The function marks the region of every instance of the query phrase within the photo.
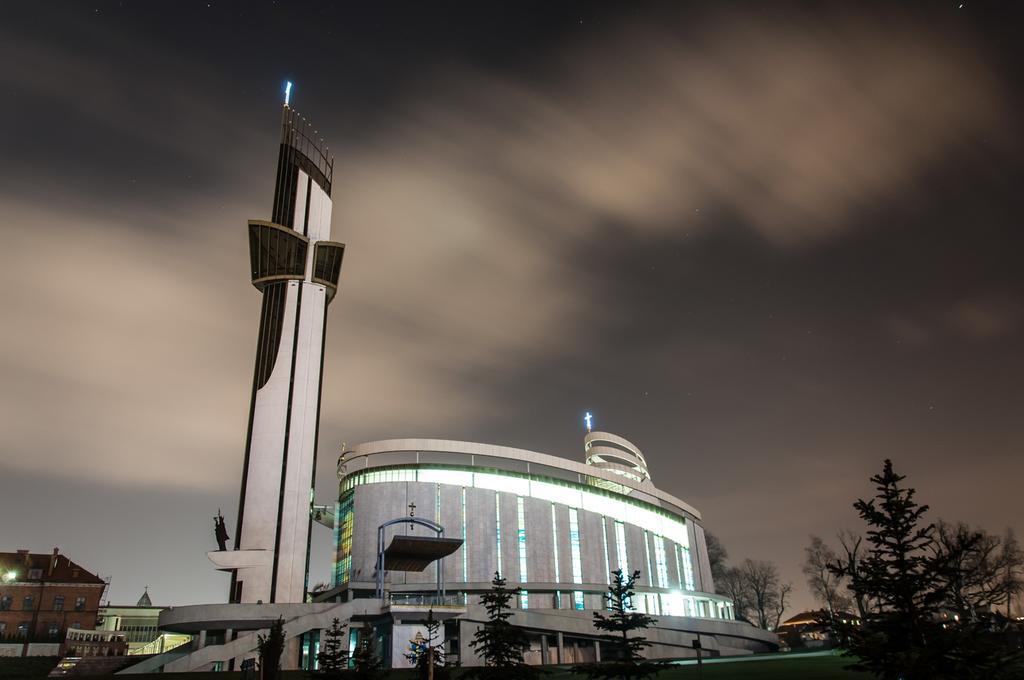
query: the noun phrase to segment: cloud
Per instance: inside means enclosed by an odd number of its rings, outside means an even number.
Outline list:
[[[334,237],[348,243],[340,293],[331,308],[324,398],[323,431],[349,439],[424,433],[453,435],[504,412],[510,404],[494,387],[525,367],[570,356],[597,317],[623,313],[594,298],[593,280],[607,276],[579,257],[590,241],[608,237],[609,224],[641,238],[663,239],[711,228],[725,214],[755,234],[766,247],[788,255],[843,236],[863,212],[902,194],[979,130],[1004,130],[1000,88],[972,46],[898,19],[793,16],[769,21],[728,14],[685,37],[644,24],[569,43],[548,56],[545,78],[529,80],[463,68],[436,70],[392,108],[380,112],[375,130],[340,147],[335,174]],[[86,218],[63,203],[46,204],[8,195],[10,232],[0,255],[5,295],[0,304],[7,331],[0,337],[0,427],[5,462],[25,470],[165,486],[234,487],[241,458],[259,298],[248,286],[244,222],[271,189],[269,175],[214,200],[169,184],[172,217],[129,203],[114,220]],[[244,128],[213,144],[204,132],[187,145],[191,159],[230,167],[229,158],[253,158],[253,140],[272,154],[272,131]],[[184,108],[173,86],[144,89],[153,99],[124,118],[140,139],[177,144],[161,126]],[[993,319],[976,310],[955,317],[974,332],[994,332]],[[75,104],[89,119],[106,120],[101,97]],[[125,86],[94,75],[95,64],[82,72],[88,90]],[[76,99],[82,88],[47,87],[38,97]],[[216,104],[203,105],[196,124],[218,118]],[[56,72],[76,56],[66,54],[42,64]],[[149,121],[144,112],[167,106],[171,112]],[[329,114],[314,112],[324,130],[332,129]]]
[[[1020,305],[1010,300],[989,298],[985,299],[980,298],[960,302],[952,306],[946,316],[946,320],[955,332],[969,339],[986,340],[1004,335],[1017,329],[1022,316]]]

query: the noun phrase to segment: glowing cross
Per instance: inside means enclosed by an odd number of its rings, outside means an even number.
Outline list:
[[[291,81],[286,81],[285,92],[285,97],[284,102],[286,106],[290,104],[290,96],[291,90],[293,85]]]
[[[593,418],[592,414],[590,412],[586,412],[585,417],[584,415],[584,420],[586,424],[587,431],[590,432],[592,428],[592,424]]]

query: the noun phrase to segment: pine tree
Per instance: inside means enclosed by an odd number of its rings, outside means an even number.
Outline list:
[[[857,573],[848,573],[838,564],[832,571],[851,579],[851,589],[866,600],[875,603],[877,611],[860,625],[841,631],[841,636],[849,640],[848,652],[858,658],[855,669],[868,671],[884,679],[921,680],[933,678],[941,667],[940,650],[934,643],[941,632],[936,610],[942,598],[936,591],[938,566],[933,559],[934,526],[923,522],[929,507],[915,502],[915,489],[900,486],[905,477],[894,472],[891,460],[886,460],[881,474],[871,477],[878,493],[870,500],[859,500],[853,505],[869,528],[866,537],[868,552]]]
[[[530,646],[529,639],[524,630],[508,622],[512,615],[511,601],[522,592],[520,587],[509,588],[505,579],[495,572],[491,590],[481,596],[481,602],[488,614],[488,622],[474,634],[474,639],[468,643],[484,660],[484,668],[471,671],[466,676],[481,678],[491,678],[513,680],[530,680],[538,676],[537,669],[525,663],[523,656]]]
[[[341,678],[348,668],[349,655],[346,642],[346,631],[340,624],[340,620],[336,617],[325,634],[321,650],[317,655],[318,667],[318,674],[330,678]]]
[[[1001,635],[993,613],[983,611],[977,616],[949,616],[950,611],[956,612],[959,588],[982,569],[970,559],[981,540],[980,535],[965,531],[944,536],[923,519],[929,507],[915,502],[915,489],[901,486],[904,477],[894,472],[891,461],[885,461],[882,473],[871,478],[878,492],[871,501],[859,500],[853,505],[869,527],[865,539],[869,549],[854,571],[844,563],[831,565],[834,573],[847,577],[858,601],[864,601],[869,609],[860,626],[840,626],[840,637],[848,641],[847,654],[858,659],[853,668],[870,672],[886,680],[914,680],[1022,678],[1024,671],[1021,654]]]
[[[644,613],[636,612],[632,602],[635,595],[634,586],[641,573],[638,569],[626,577],[620,569],[611,572],[613,578],[609,586],[609,591],[605,596],[606,604],[610,614],[594,612],[594,627],[607,633],[604,637],[607,643],[602,645],[602,656],[606,654],[615,658],[607,662],[574,667],[573,671],[585,674],[596,680],[619,678],[623,680],[639,680],[651,677],[665,668],[662,663],[645,660],[643,652],[651,644],[642,636],[630,636],[631,632],[645,629],[657,621]]]
[[[280,664],[285,642],[283,627],[283,618],[278,618],[272,625],[267,635],[257,635],[257,645],[259,656],[259,668],[262,680],[277,680],[280,675]]]
[[[385,676],[383,665],[375,650],[372,625],[367,624],[362,629],[356,649],[352,656],[352,667],[350,673],[351,680],[379,680]]]

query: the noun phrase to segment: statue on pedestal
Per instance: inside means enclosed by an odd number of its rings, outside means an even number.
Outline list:
[[[229,539],[225,526],[225,522],[220,510],[218,508],[218,514],[214,518],[214,533],[219,547],[218,551],[227,551],[227,542]]]

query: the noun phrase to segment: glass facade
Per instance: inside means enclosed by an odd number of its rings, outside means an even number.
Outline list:
[[[497,573],[504,577],[502,565],[501,525],[500,500],[500,493],[495,492],[495,508],[496,530],[496,544],[497,566]]]
[[[447,578],[466,583],[479,578],[469,570],[470,552],[484,560],[496,560],[497,571],[506,579],[527,586],[531,575],[544,581],[553,576],[557,590],[538,590],[534,583],[532,604],[526,589],[519,594],[520,608],[566,607],[562,597],[571,588],[571,608],[584,611],[589,602],[584,598],[598,593],[594,581],[602,586],[606,578],[595,578],[603,566],[606,574],[617,568],[628,574],[638,568],[645,570],[633,603],[639,611],[653,615],[730,618],[731,608],[725,599],[695,591],[694,573],[687,536],[686,518],[669,513],[639,499],[618,496],[606,490],[534,474],[499,471],[494,469],[405,462],[399,465],[371,469],[349,474],[342,480],[336,527],[338,544],[337,583],[343,583],[352,567],[353,498],[355,486],[397,482],[396,493],[410,494],[411,484],[430,484],[435,520],[459,518],[462,539],[468,540],[468,524],[475,526],[477,508],[489,514],[490,493],[494,493],[494,538],[480,537],[494,546],[495,558],[467,543],[462,549],[461,567]],[[443,512],[443,485],[458,486],[458,496],[444,496],[459,503],[457,516],[451,517]],[[671,577],[668,553],[671,549],[675,564]],[[530,565],[530,559],[548,561],[547,568],[540,564]],[[590,588],[583,590],[585,568]],[[550,540],[543,523],[551,522]],[[654,586],[662,592],[649,591]]]
[[[618,567],[624,575],[630,573],[628,567],[624,524],[620,521],[615,521],[616,550]]]
[[[548,501],[591,512],[653,532],[681,545],[689,545],[685,519],[647,503],[584,484],[507,471],[495,472],[482,472],[475,469],[452,466],[412,465],[374,469],[347,475],[340,486],[342,492],[359,485],[386,482],[425,482],[494,490]]]
[[[336,559],[334,567],[334,583],[335,587],[349,582],[351,575],[352,552],[354,521],[354,492],[349,491],[342,494],[336,507],[336,513],[334,527],[337,550]]]
[[[461,488],[461,519],[462,537],[465,545],[461,548],[462,558],[462,572],[463,582],[468,582],[469,579],[468,572],[469,567],[468,562],[468,551],[466,543],[467,535],[466,506],[466,487]]]
[[[654,542],[656,566],[657,585],[662,588],[670,588],[669,582],[664,538],[660,536],[654,536]]]
[[[695,590],[694,577],[689,548],[681,545],[679,549],[682,560],[685,586],[685,590]]]
[[[574,508],[569,508],[570,541],[572,572],[573,583],[578,584],[582,584],[582,566],[580,536],[578,517],[578,511]],[[573,596],[574,608],[578,610],[584,609],[584,600],[582,591],[574,591]]]
[[[340,244],[319,242],[314,245],[314,259],[312,275],[313,281],[332,287],[336,287],[339,279],[344,251],[344,246]]]
[[[523,496],[517,496],[517,520],[518,524],[517,535],[517,541],[519,565],[520,582],[524,583],[528,582],[528,567],[526,537],[525,504]],[[521,607],[525,610],[528,606],[528,596],[526,591],[522,591],[520,597]]]

